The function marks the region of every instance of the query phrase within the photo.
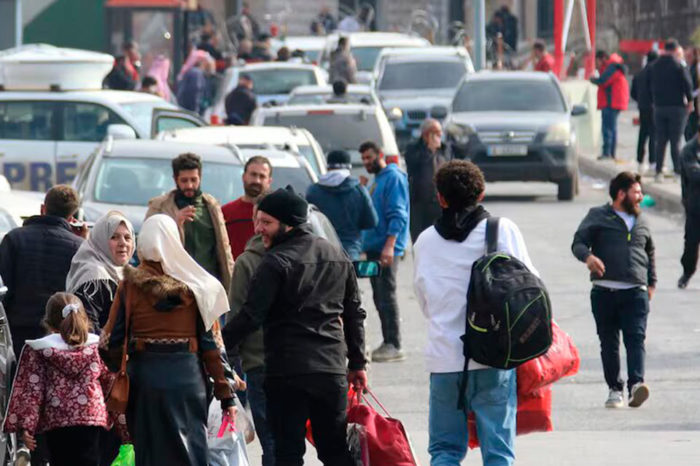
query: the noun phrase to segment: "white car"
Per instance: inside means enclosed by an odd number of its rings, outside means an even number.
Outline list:
[[[157,96],[137,92],[102,90],[102,79],[114,60],[108,55],[40,45],[21,47],[0,55],[0,80],[4,86],[0,92],[0,161],[2,172],[14,189],[45,191],[53,185],[70,182],[80,166],[108,134],[128,138],[149,139],[160,130],[204,125],[204,121],[195,115],[180,109]]]
[[[305,105],[262,108],[257,109],[251,117],[251,124],[259,126],[283,126],[304,128],[310,131],[319,142],[325,153],[335,149],[345,150],[351,153],[353,165],[357,166],[361,165],[361,158],[358,150],[360,145],[366,141],[373,141],[381,147],[386,157],[398,159],[399,152],[391,125],[381,107],[361,104],[327,104],[323,105]]]
[[[343,102],[339,102],[337,97],[334,94],[332,85],[318,86],[300,86],[296,88],[291,92],[287,105],[307,105],[333,103],[349,103],[373,105],[381,106],[381,104],[372,86],[361,84],[351,84],[347,86],[345,95],[342,98]]]
[[[300,155],[307,161],[318,177],[327,172],[324,151],[312,134],[303,128],[241,126],[228,126],[213,126],[202,128],[192,128],[167,131],[159,135],[159,139],[168,141],[222,145],[232,144],[241,149],[273,149],[289,151]]]
[[[0,241],[11,229],[21,226],[26,218],[40,214],[45,195],[43,192],[20,191],[12,191],[9,183],[5,177],[0,174]]]
[[[256,96],[258,105],[269,103],[281,104],[287,101],[290,92],[296,87],[302,85],[317,85],[326,84],[326,72],[316,65],[288,62],[259,62],[228,68],[224,74],[211,107],[205,113],[205,117],[211,121],[212,116],[216,115],[221,122],[226,118],[225,104],[226,96],[238,85],[238,79],[241,74],[246,74],[253,79],[253,92]]]
[[[326,45],[322,62],[326,68],[330,65],[328,63],[332,51],[336,49],[338,40],[340,36],[349,37],[351,53],[356,60],[358,73],[357,76],[358,83],[370,83],[372,79],[372,72],[375,66],[376,61],[380,53],[384,48],[391,47],[428,47],[431,45],[429,41],[423,38],[401,33],[389,32],[355,32],[357,33],[341,34],[335,33],[327,36]]]
[[[421,123],[428,117],[444,120],[453,97],[461,81],[466,75],[474,72],[474,68],[467,50],[463,47],[435,46],[437,47],[386,49],[381,53],[374,71],[376,77],[375,81],[376,91],[387,114],[400,115],[393,123],[399,145],[402,150],[410,140],[419,136]]]
[[[307,188],[312,184],[317,182],[318,178],[308,163],[303,159],[288,151],[273,149],[252,149],[240,149],[240,155],[244,164],[250,158],[257,156],[264,156],[270,161],[272,168],[272,179],[271,190],[273,190],[291,185],[298,194],[305,195]]]
[[[280,48],[287,47],[292,53],[296,50],[301,50],[305,52],[305,56],[312,64],[319,64],[321,60],[326,42],[326,38],[323,36],[288,36],[283,39],[272,39],[272,51],[276,54]]]

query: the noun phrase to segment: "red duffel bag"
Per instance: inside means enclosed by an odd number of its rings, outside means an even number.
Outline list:
[[[517,380],[518,394],[532,394],[541,388],[551,384],[564,377],[575,375],[578,371],[580,363],[580,357],[571,337],[552,321],[552,344],[546,353],[517,367]]]

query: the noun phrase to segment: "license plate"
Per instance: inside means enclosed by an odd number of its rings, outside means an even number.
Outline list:
[[[487,147],[487,154],[490,156],[526,156],[528,151],[527,145],[522,145],[504,144],[502,145],[491,145]]]

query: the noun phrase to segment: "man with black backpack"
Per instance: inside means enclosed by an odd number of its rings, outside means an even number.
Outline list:
[[[430,373],[429,430],[429,449],[431,464],[452,465],[458,466],[466,456],[468,443],[467,412],[471,410],[475,414],[484,465],[509,465],[513,464],[517,404],[515,371],[496,367],[508,367],[508,363],[484,365],[471,360],[465,380],[465,349],[469,334],[462,336],[474,311],[471,297],[467,305],[467,294],[473,295],[471,280],[484,269],[499,261],[507,261],[524,281],[539,280],[530,260],[524,240],[517,226],[507,218],[493,219],[480,203],[484,197],[485,182],[483,174],[477,166],[467,161],[453,160],[440,167],[435,176],[438,201],[442,209],[441,216],[435,223],[420,234],[414,247],[414,287],[419,304],[428,321],[428,343],[425,351],[426,365]],[[526,333],[538,334],[542,327],[551,340],[551,329],[547,331],[548,319],[533,320],[526,314]],[[474,263],[479,264],[489,250],[497,250],[479,271],[472,271]],[[549,301],[545,293],[531,309],[547,309]],[[513,286],[512,291],[517,294],[521,287]],[[524,332],[521,337],[528,340]]]
[[[593,286],[591,292],[591,305],[601,346],[601,355],[605,379],[609,389],[609,396],[605,403],[605,408],[620,408],[624,406],[623,388],[624,383],[620,376],[620,331],[627,351],[628,390],[629,394],[628,403],[630,407],[640,407],[649,396],[649,388],[644,382],[645,336],[650,301],[654,293],[656,281],[654,246],[649,225],[641,214],[640,203],[643,198],[640,175],[622,171],[610,183],[609,194],[614,202],[590,210],[579,226],[574,236],[572,250],[576,258],[587,264]]]

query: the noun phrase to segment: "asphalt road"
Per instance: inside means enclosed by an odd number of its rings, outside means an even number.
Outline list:
[[[495,215],[509,217],[518,224],[525,238],[531,257],[547,286],[552,300],[555,318],[561,327],[572,336],[580,351],[581,365],[579,374],[556,383],[553,392],[553,417],[555,432],[519,436],[516,441],[517,465],[683,465],[700,464],[700,372],[700,314],[697,303],[700,297],[700,278],[693,280],[687,290],[679,291],[675,284],[681,272],[679,260],[682,250],[682,226],[680,218],[647,210],[657,248],[658,287],[648,324],[646,380],[651,388],[650,400],[640,409],[606,410],[603,405],[608,393],[603,380],[598,341],[590,308],[587,269],[571,255],[570,246],[574,230],[589,208],[607,201],[607,185],[584,177],[581,184],[581,193],[574,203],[556,202],[556,186],[545,184],[508,183],[488,185],[485,206]],[[399,363],[373,364],[370,369],[370,385],[392,415],[404,421],[422,466],[430,464],[427,450],[428,374],[423,364],[422,350],[426,337],[424,320],[413,294],[412,285],[412,261],[409,253],[400,265],[399,290],[403,337],[407,360]],[[363,283],[363,299],[369,314],[367,325],[368,347],[373,348],[380,343],[379,322],[371,300],[369,283]],[[478,450],[469,452],[464,465],[480,465],[481,459]],[[307,446],[306,465],[319,465],[313,447]],[[257,442],[250,446],[251,465],[260,464]]]

